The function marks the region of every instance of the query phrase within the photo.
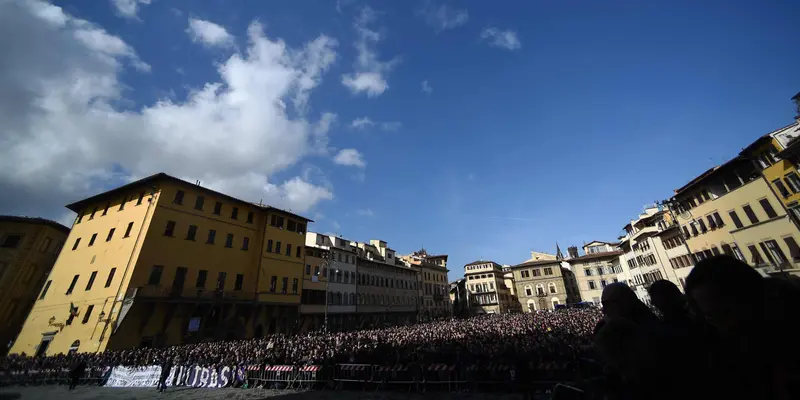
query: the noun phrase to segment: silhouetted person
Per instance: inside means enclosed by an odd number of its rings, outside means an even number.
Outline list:
[[[83,376],[85,372],[86,366],[86,362],[82,360],[77,360],[70,371],[69,375],[70,379],[70,383],[69,388],[70,391],[76,388],[80,380]]]
[[[158,383],[158,391],[161,392],[165,391],[167,387],[166,382],[170,374],[172,367],[172,360],[167,356],[161,366],[161,370],[160,377]]]
[[[655,329],[658,325],[658,319],[652,311],[643,303],[638,298],[631,288],[623,283],[612,283],[605,287],[602,294],[602,300],[604,319],[608,322],[617,319],[625,319],[637,324],[647,329]]]

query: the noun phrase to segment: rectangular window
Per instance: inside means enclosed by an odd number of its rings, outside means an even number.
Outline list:
[[[271,277],[270,286],[270,292],[274,293],[275,291],[276,293],[277,285],[277,281],[278,277],[277,276],[273,276]]]
[[[109,273],[107,280],[104,286],[106,288],[110,287],[114,277],[116,270],[116,268],[112,268]]]
[[[687,237],[691,237],[690,233],[687,227],[685,226],[682,227],[682,228],[685,236]]]
[[[327,273],[328,269],[329,268],[325,267],[322,270],[322,275],[323,277],[327,277]]]
[[[534,269],[532,270],[533,276],[541,276],[541,270],[537,269]]]
[[[273,214],[271,217],[271,220],[270,225],[274,227],[276,227],[280,229],[283,229],[284,225],[284,217]]]
[[[115,230],[115,228],[111,228],[107,236],[106,242],[107,240],[107,242],[111,240],[113,237]]]
[[[273,244],[273,240],[269,239],[267,243],[267,245],[266,252],[272,252]]]
[[[222,205],[222,203],[220,202],[216,202],[214,208],[213,214],[217,215],[221,215]]]
[[[310,264],[307,264],[306,266],[305,273],[306,275],[310,275],[311,273],[311,268]]]
[[[773,218],[777,217],[777,214],[771,205],[767,198],[759,200],[759,202],[764,210],[768,217],[769,218]]]
[[[714,219],[713,214],[710,214],[706,216],[708,223],[708,225],[712,230],[717,228],[716,222]]]
[[[291,256],[291,244],[289,243],[287,243],[286,248],[286,256]]]
[[[225,282],[227,274],[226,272],[219,272],[216,286],[216,290],[219,291],[223,291],[225,287]]]
[[[123,237],[126,238],[130,236],[132,228],[133,228],[133,222],[129,222],[129,223],[127,226],[125,233]]]
[[[764,264],[764,263],[763,259],[755,246],[756,245],[750,245],[749,244],[748,249],[751,253],[751,261],[753,265],[758,266]]]
[[[127,196],[124,196],[121,201],[119,206],[118,211],[122,211],[124,208],[125,204],[127,200]]]
[[[247,219],[246,218],[246,223],[253,223],[254,217],[254,213],[252,212],[248,212]]]
[[[281,294],[286,294],[288,289],[288,279],[287,277],[283,277],[282,280]]]
[[[288,219],[287,224],[287,230],[290,231],[294,232],[296,229],[296,225],[297,225],[296,221],[292,220],[293,219]]]
[[[733,255],[733,254],[731,246],[727,244],[722,244],[722,252],[726,255],[734,256]]]
[[[697,227],[695,222],[691,222],[690,225],[693,237],[694,236],[698,236],[699,234]]]
[[[248,250],[249,248],[249,238],[244,236],[242,246],[242,250]]]
[[[197,226],[195,225],[190,225],[188,228],[186,239],[187,240],[195,241],[196,240]]]
[[[230,234],[227,234],[225,245],[226,248],[232,248],[232,246],[234,235],[229,233]]]
[[[778,192],[785,198],[788,198],[791,194],[780,178],[779,178],[772,181],[773,185],[777,188]]]
[[[142,204],[143,198],[145,194],[145,192],[140,192],[138,199],[136,204],[137,206]]]
[[[173,201],[174,204],[182,205],[184,197],[184,193],[182,190],[178,190],[175,195],[175,197]]]
[[[546,268],[544,268],[544,275],[552,275],[552,268],[548,267]]]
[[[164,236],[166,236],[173,237],[176,224],[176,222],[175,221],[167,221],[166,228],[165,226]]]
[[[97,207],[94,207],[92,213],[90,214],[90,218],[89,218],[90,220],[93,219],[96,213],[97,209]]]
[[[94,305],[89,305],[86,310],[83,317],[82,322],[82,324],[86,324],[88,322],[94,307]]]
[[[320,274],[320,268],[319,266],[315,266],[314,269],[314,276],[319,276]]]
[[[281,254],[281,242],[279,241],[276,242],[275,253],[280,254]]]
[[[235,219],[234,220],[238,219],[238,207],[233,207],[232,210],[231,215],[231,219]]]
[[[212,229],[210,229],[208,235],[206,244],[214,244],[215,240],[216,231]]]
[[[750,221],[750,222],[754,224],[759,222],[759,220],[754,213],[754,212],[750,206],[751,205],[744,205],[743,209],[745,213],[748,217]]]
[[[741,251],[735,243],[731,245],[734,257],[741,261],[746,262],[746,260],[744,256]]]
[[[94,246],[93,245],[96,239],[97,235],[97,233],[92,234],[92,235],[88,244],[88,247]]]
[[[148,281],[148,285],[152,285],[157,286],[160,282],[161,276],[163,272],[163,266],[155,265],[151,268],[151,272]]]
[[[717,247],[715,246],[711,248],[711,251],[714,256],[720,255],[720,253]]]
[[[202,211],[204,206],[204,196],[197,196],[194,208],[196,210]]]
[[[101,216],[106,216],[109,208],[110,207],[110,203],[111,202],[107,203],[105,207]]]
[[[596,289],[596,285],[595,282],[590,280],[589,282],[588,280],[589,289],[592,290]]]
[[[700,230],[702,233],[706,233],[707,232],[707,228],[702,218],[701,218],[697,220],[697,222],[700,228]]]
[[[778,244],[775,240],[770,240],[763,243],[767,249],[769,254],[771,254],[773,259],[780,265],[785,263],[788,261],[783,252],[780,248]]]
[[[243,286],[243,277],[245,277],[241,274],[237,274],[236,277],[234,288],[235,291],[241,291]]]
[[[296,258],[301,258],[302,248],[303,247],[299,246],[296,249]]]
[[[76,250],[79,245],[81,238],[77,238],[75,241],[72,249],[73,251]]]
[[[296,231],[299,233],[305,233],[306,227],[307,226],[303,223],[298,222]]]
[[[82,220],[82,218],[84,214],[83,212],[80,212],[77,217],[75,221],[75,224],[80,224]]]
[[[17,234],[8,234],[4,239],[2,245],[0,245],[0,247],[5,248],[15,248],[19,247],[20,242],[22,238],[22,236]]]
[[[791,188],[793,192],[798,193],[800,193],[800,177],[798,177],[797,173],[793,172],[788,173],[790,174],[785,175],[785,179],[788,184]]]
[[[48,280],[45,285],[39,297],[39,301],[40,300],[44,299],[50,286],[52,282],[52,280]]]
[[[76,307],[73,308],[73,304],[71,302],[70,307],[70,314],[66,321],[65,322],[66,325],[71,325],[73,321],[75,316],[79,314],[79,309],[80,308]]]
[[[743,228],[743,225],[736,212],[734,211],[730,211],[729,214],[734,224],[737,229]]]
[[[714,212],[713,215],[715,223],[718,228],[724,226],[724,222],[718,212]]]
[[[790,236],[783,238],[783,239],[790,251],[791,258],[796,261],[800,259],[800,248],[794,238]]]
[[[296,278],[294,278],[292,282],[292,294],[297,294],[298,292],[298,279]]]
[[[196,288],[204,288],[206,283],[208,272],[207,270],[199,270],[198,275],[196,282]]]
[[[89,280],[86,286],[85,291],[86,291],[90,290],[93,285],[94,282],[97,274],[97,271],[93,271],[90,276]]]
[[[73,278],[68,289],[65,294],[68,295],[72,293],[77,282],[79,278],[79,275],[76,274]]]

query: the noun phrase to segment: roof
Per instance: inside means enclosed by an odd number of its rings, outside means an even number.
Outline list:
[[[479,265],[483,264],[487,264],[487,263],[499,265],[496,262],[488,260],[479,260],[466,264],[465,266]]]
[[[524,262],[520,264],[511,266],[510,268],[530,267],[535,266],[543,265],[560,264],[562,260],[534,260],[536,261],[532,261]]]
[[[251,202],[245,201],[229,195],[192,183],[185,181],[162,172],[129,183],[72,203],[65,206],[69,209],[77,213],[90,204],[96,203],[103,199],[130,191],[134,188],[149,185],[154,188],[155,183],[166,180],[194,187],[217,196],[233,201],[246,204],[267,211],[278,211],[289,215],[295,218],[310,222],[315,222],[305,217],[280,209],[270,206],[259,205]]]
[[[578,261],[587,261],[595,259],[621,255],[624,252],[620,251],[613,251],[609,252],[603,252],[590,254],[582,256],[568,260],[570,263]]]
[[[448,255],[444,254],[442,255],[429,255],[425,257],[429,259],[434,259],[443,258],[446,260],[448,259]]]
[[[676,196],[687,190],[691,187],[700,182],[717,171],[735,162],[743,160],[742,156],[736,156],[730,160],[720,165],[711,168],[707,170],[701,174],[690,181],[690,182],[679,188],[674,190]]]
[[[585,246],[586,246],[590,245],[594,243],[599,243],[613,245],[617,244],[619,243],[612,242],[608,242],[596,240],[594,240],[584,245]]]
[[[71,229],[67,227],[58,222],[47,219],[37,217],[15,216],[4,215],[0,215],[0,222],[7,222],[26,223],[33,224],[46,225],[63,232],[63,233],[68,234]]]

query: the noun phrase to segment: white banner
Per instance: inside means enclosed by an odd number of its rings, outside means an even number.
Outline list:
[[[161,373],[161,366],[152,366],[133,368],[130,367],[116,366],[112,370],[105,386],[108,387],[156,387]]]

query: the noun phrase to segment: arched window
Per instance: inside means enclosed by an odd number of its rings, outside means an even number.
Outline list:
[[[560,304],[559,299],[556,297],[552,297],[551,300],[553,309],[556,309],[556,306]]]
[[[75,340],[69,348],[68,354],[76,353],[77,352],[80,345],[80,340]]]
[[[536,304],[535,300],[531,299],[530,298],[527,302],[528,312],[532,312],[536,311]]]
[[[537,284],[536,287],[537,295],[545,295],[545,290],[543,285],[541,284]]]
[[[528,297],[533,296],[533,291],[531,286],[530,285],[526,285],[524,288],[525,292],[525,295],[528,296]]]
[[[550,294],[556,294],[557,292],[557,288],[555,283],[554,282],[550,282],[549,284],[548,282],[548,289]]]

